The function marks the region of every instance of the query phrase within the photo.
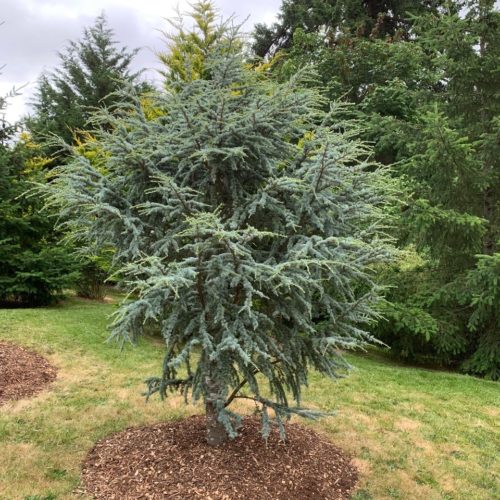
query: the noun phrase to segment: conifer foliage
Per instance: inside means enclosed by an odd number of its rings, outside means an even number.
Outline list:
[[[253,400],[261,412],[264,437],[270,432],[269,411],[273,411],[282,432],[284,420],[293,413],[314,417],[314,413],[300,407],[302,389],[312,368],[333,378],[347,366],[338,351],[357,347],[373,340],[364,329],[374,315],[372,307],[378,296],[378,288],[371,278],[373,267],[389,258],[390,252],[383,238],[382,213],[386,199],[384,173],[369,162],[369,149],[356,139],[356,129],[335,119],[334,111],[327,113],[320,94],[304,85],[304,71],[281,85],[246,67],[242,55],[231,48],[239,43],[234,33],[211,50],[204,63],[208,77],[181,82],[175,92],[152,93],[150,99],[157,112],[153,118],[144,113],[139,100],[119,105],[112,114],[103,110],[96,119],[106,124],[96,136],[106,158],[105,167],[98,169],[76,152],[70,164],[58,168],[49,193],[50,203],[61,206],[63,217],[97,246],[115,246],[114,265],[130,292],[112,324],[114,338],[131,342],[153,326],[161,331],[167,345],[162,375],[148,380],[148,395],[179,390],[205,402],[208,444],[216,445],[237,434],[239,417],[230,411],[229,404],[239,397]]]
[[[211,50],[224,38],[229,26],[230,19],[220,23],[218,21],[219,13],[211,1],[202,0],[192,5],[192,11],[189,15],[193,22],[191,27],[185,25],[185,18],[180,14],[177,20],[169,20],[169,24],[174,28],[174,33],[164,32],[164,36],[167,42],[167,51],[158,53],[158,57],[168,70],[161,72],[165,75],[167,85],[174,84],[178,81],[188,81],[203,77],[205,72],[204,61]]]
[[[123,86],[125,81],[140,86],[138,82],[139,73],[134,73],[131,69],[131,64],[139,49],[128,51],[126,47],[119,47],[113,30],[109,28],[105,16],[101,15],[95,21],[94,25],[85,29],[82,39],[70,42],[64,51],[59,54],[60,64],[56,70],[42,75],[38,83],[38,91],[33,103],[35,114],[28,122],[29,129],[35,140],[45,143],[48,135],[53,134],[63,139],[68,143],[74,142],[75,136],[78,132],[86,129],[88,120],[94,108],[112,105],[115,100],[114,93]]]
[[[437,12],[444,0],[283,0],[278,17],[278,21],[271,25],[259,24],[255,25],[253,51],[260,57],[267,57],[275,55],[279,50],[292,48],[295,29],[299,28],[307,33],[320,31],[328,38],[331,45],[335,45],[338,34],[353,35],[365,39],[408,38],[412,27],[412,16],[427,12]]]
[[[27,120],[27,126],[34,140],[42,146],[45,153],[51,160],[46,167],[51,167],[65,160],[64,150],[47,139],[55,135],[70,144],[78,144],[83,148],[92,147],[92,136],[89,132],[90,125],[88,121],[93,111],[99,107],[111,106],[117,99],[115,92],[127,85],[133,85],[139,92],[148,88],[147,83],[139,81],[140,72],[133,72],[131,67],[138,50],[129,50],[117,41],[114,33],[103,14],[98,17],[92,26],[85,28],[82,38],[75,41],[70,41],[64,51],[59,54],[59,67],[41,76],[38,83],[38,91],[33,102],[35,114]],[[105,293],[104,282],[107,276],[107,254],[93,255],[78,242],[76,246],[80,247],[81,275],[77,288],[78,295],[87,298],[102,299]]]
[[[32,187],[30,183],[36,180],[43,182],[43,177],[32,158],[27,144],[23,136],[15,143],[17,124],[12,125],[2,121],[0,129],[0,305],[40,306],[49,304],[59,297],[65,288],[72,285],[75,278],[75,268],[66,248],[58,240],[53,221],[48,214],[41,211],[43,201],[37,196],[27,197],[23,194]],[[7,98],[0,96],[0,113],[7,105]],[[14,90],[9,96],[16,95]]]
[[[254,38],[256,55],[272,56],[281,49],[268,63],[278,78],[287,78],[305,65],[313,65],[321,77],[323,92],[330,100],[345,99],[353,103],[355,113],[364,126],[363,139],[374,143],[375,158],[386,165],[393,164],[392,170],[401,182],[403,203],[395,235],[402,251],[400,262],[382,271],[388,290],[381,312],[384,317],[373,332],[404,359],[444,365],[474,374],[498,379],[500,371],[500,336],[495,313],[500,307],[497,288],[500,235],[499,116],[500,14],[497,1],[489,0],[469,0],[406,2],[343,0],[283,0],[279,23],[270,28],[256,27]],[[266,46],[266,36],[274,33]]]

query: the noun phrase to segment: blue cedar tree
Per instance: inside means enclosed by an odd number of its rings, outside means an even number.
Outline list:
[[[237,434],[238,418],[228,407],[235,398],[251,398],[261,409],[264,437],[270,430],[268,411],[273,410],[282,431],[284,419],[294,413],[315,416],[301,407],[301,393],[311,368],[335,379],[347,365],[338,351],[357,347],[373,340],[365,329],[374,316],[373,305],[380,291],[373,280],[373,268],[391,257],[384,235],[386,194],[385,173],[369,161],[370,150],[356,138],[357,131],[335,119],[335,112],[323,112],[325,103],[317,91],[306,88],[304,71],[281,85],[245,67],[243,56],[227,46],[238,42],[233,35],[212,50],[205,62],[210,77],[180,83],[175,92],[155,92],[149,96],[154,108],[163,112],[147,117],[139,100],[119,105],[112,114],[104,110],[95,119],[112,125],[101,129],[96,138],[106,157],[105,167],[97,170],[86,157],[76,154],[70,164],[59,167],[49,193],[49,202],[61,207],[66,224],[97,246],[115,246],[114,266],[130,294],[117,313],[112,327],[115,338],[133,341],[153,325],[160,330],[167,344],[162,376],[148,379],[148,394],[180,389],[205,403],[209,444],[216,445]]]

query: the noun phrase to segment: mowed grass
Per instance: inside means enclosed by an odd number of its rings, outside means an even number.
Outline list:
[[[500,499],[499,457],[500,384],[450,373],[405,367],[394,363],[376,353],[348,356],[355,369],[348,378],[333,382],[313,373],[310,387],[305,394],[304,404],[338,414],[308,425],[324,433],[335,443],[351,454],[360,471],[360,483],[354,499]],[[142,395],[144,378],[159,373],[163,351],[162,343],[154,339],[143,339],[137,348],[128,347],[122,352],[115,343],[107,343],[109,316],[116,308],[115,304],[70,299],[60,306],[41,309],[0,310],[0,339],[14,342],[42,353],[59,369],[58,378],[51,388],[32,399],[9,403],[0,407],[0,499],[20,499],[43,500],[80,498],[80,465],[95,442],[107,435],[127,427],[178,418],[202,411],[199,406],[185,406],[179,396],[163,402],[153,397],[147,404]]]

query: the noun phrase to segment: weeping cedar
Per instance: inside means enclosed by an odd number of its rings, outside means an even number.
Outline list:
[[[153,325],[162,332],[167,346],[161,377],[148,379],[148,395],[179,389],[205,402],[208,444],[217,445],[236,435],[240,418],[227,408],[237,398],[252,399],[261,411],[264,437],[269,434],[271,409],[283,434],[283,421],[292,414],[316,415],[299,405],[310,367],[332,378],[347,366],[337,350],[354,348],[372,340],[364,328],[374,315],[372,307],[380,292],[371,277],[371,268],[389,258],[389,250],[383,236],[383,209],[386,202],[386,175],[368,161],[369,149],[356,139],[356,129],[335,119],[335,112],[324,113],[325,103],[316,91],[306,87],[304,72],[281,85],[244,65],[243,55],[226,46],[235,41],[230,37],[212,50],[206,60],[206,78],[180,83],[173,93],[165,90],[130,103],[130,95],[112,112],[103,111],[94,119],[107,125],[97,129],[95,146],[106,161],[98,166],[75,150],[71,163],[57,168],[49,199],[62,209],[62,220],[96,247],[115,247],[114,266],[130,293],[117,313],[112,327],[114,338],[133,341]],[[290,395],[297,406],[288,404]]]

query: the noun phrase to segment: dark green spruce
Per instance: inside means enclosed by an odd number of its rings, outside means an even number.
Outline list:
[[[31,154],[24,141],[16,138],[18,127],[3,121],[0,134],[0,306],[37,306],[50,304],[62,294],[64,289],[72,285],[75,278],[75,267],[67,248],[60,244],[60,237],[54,229],[54,222],[48,213],[42,211],[43,203],[39,196],[27,197],[23,195],[32,187],[31,181],[43,182],[43,175],[40,171],[27,169]],[[0,112],[4,110],[8,103],[6,98],[0,98]]]
[[[64,51],[59,54],[59,65],[56,69],[41,76],[38,83],[38,91],[33,102],[34,114],[27,121],[27,127],[34,140],[42,146],[44,151],[52,160],[46,167],[49,168],[66,161],[66,154],[52,138],[56,136],[68,144],[85,144],[91,137],[91,126],[88,121],[94,111],[101,107],[112,107],[118,100],[116,92],[128,85],[133,85],[138,93],[149,88],[147,84],[139,81],[140,72],[135,72],[130,68],[139,49],[129,50],[117,42],[113,31],[108,25],[105,15],[100,15],[92,27],[86,28],[80,40],[70,42]],[[93,249],[84,248],[80,251],[81,275],[77,287],[77,294],[85,298],[102,299],[105,292],[104,283],[109,265],[108,251],[96,256]]]

